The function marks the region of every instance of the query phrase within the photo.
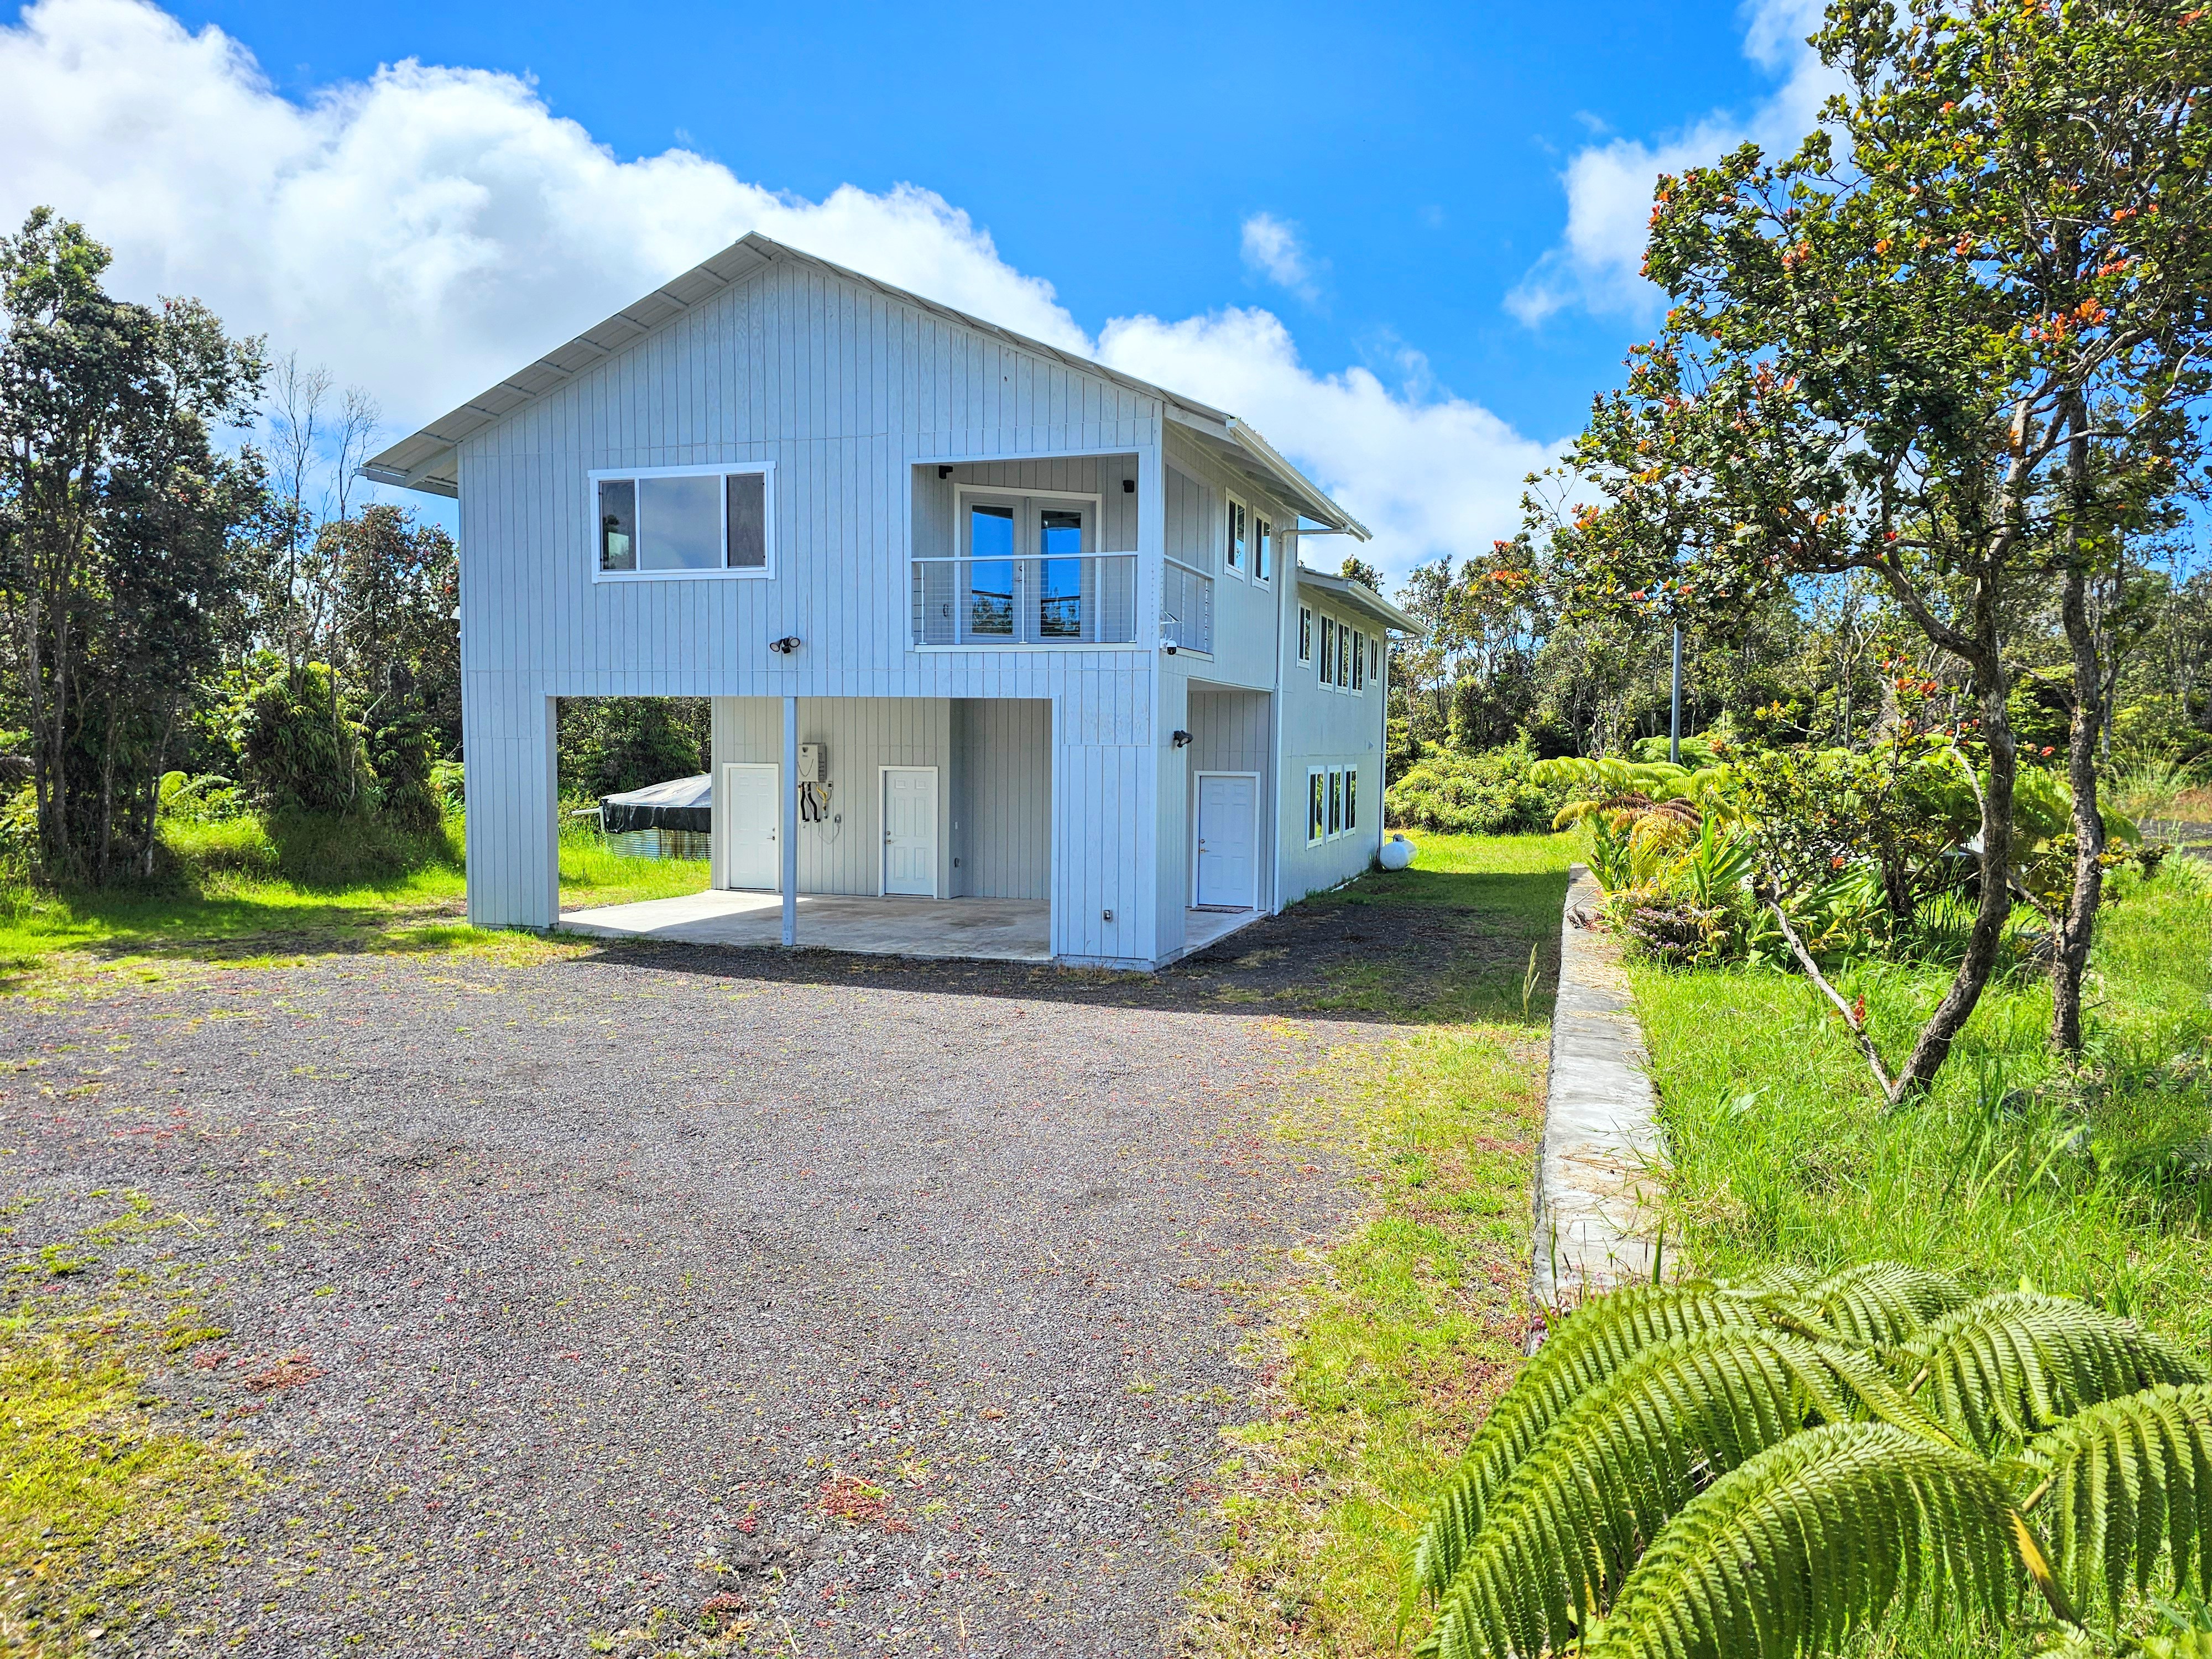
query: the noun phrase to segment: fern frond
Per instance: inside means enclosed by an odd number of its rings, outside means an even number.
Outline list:
[[[1869,1346],[1881,1346],[1903,1342],[1925,1326],[1966,1304],[1972,1299],[1966,1289],[1948,1275],[1891,1262],[1872,1262],[1844,1269],[1807,1288],[1798,1297],[1842,1337]]]
[[[1439,1635],[1446,1652],[1529,1654],[1559,1646],[1588,1625],[1643,1547],[1706,1480],[1799,1431],[1808,1418],[1839,1422],[1869,1411],[1892,1417],[1909,1431],[1936,1435],[1868,1354],[1771,1330],[1721,1329],[1655,1345],[1569,1406],[1495,1493],[1486,1524],[1474,1535],[1458,1530],[1453,1512],[1440,1513],[1424,1532],[1415,1565],[1420,1588],[1437,1598]]]
[[[1632,1361],[1647,1346],[1706,1331],[1758,1326],[1763,1320],[1758,1303],[1708,1282],[1680,1281],[1668,1285],[1630,1285],[1586,1303],[1563,1321],[1492,1409],[1439,1499],[1435,1525],[1447,1526],[1457,1535],[1470,1539],[1480,1530],[1491,1497],[1571,1403]],[[1417,1566],[1416,1577],[1427,1583],[1425,1571]]]
[[[1929,1441],[1887,1424],[1844,1423],[1813,1429],[1759,1454],[1717,1481],[1668,1523],[1623,1584],[1611,1612],[1582,1649],[1589,1659],[1783,1659],[1831,1649],[1852,1629],[1924,1601],[1954,1612],[2001,1617],[2019,1558],[2014,1504],[1992,1471],[1970,1453]],[[1448,1640],[1442,1652],[1458,1659]]]
[[[1988,1297],[1945,1316],[1890,1351],[1889,1365],[1933,1414],[1986,1453],[2028,1438],[2084,1407],[2159,1384],[2203,1382],[2203,1370],[2162,1340],[2122,1319],[2074,1300],[2022,1291]]]
[[[2049,1540],[2055,1571],[2078,1603],[2100,1593],[2116,1614],[2130,1578],[2139,1594],[2148,1589],[2161,1559],[2169,1565],[2176,1590],[2203,1594],[2212,1583],[2212,1385],[2160,1385],[2091,1406],[2028,1444],[2021,1464],[2038,1483],[2026,1501]]]

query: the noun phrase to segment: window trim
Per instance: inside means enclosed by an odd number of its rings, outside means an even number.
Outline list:
[[[1234,492],[1224,491],[1224,507],[1221,554],[1223,570],[1241,580],[1249,580],[1249,553],[1252,513],[1249,503]],[[1245,537],[1241,551],[1235,528],[1240,513],[1244,521]]]
[[[777,566],[775,461],[738,461],[682,465],[598,468],[587,471],[587,562],[594,584],[678,580],[773,580]],[[757,473],[763,477],[763,562],[758,567],[723,567],[705,568],[611,571],[602,569],[598,494],[602,482],[684,477],[726,477]],[[728,492],[726,484],[719,494],[724,558],[728,557]]]
[[[1306,845],[1311,847],[1322,845],[1326,840],[1327,768],[1310,766],[1307,770],[1308,784],[1306,805],[1307,833]]]

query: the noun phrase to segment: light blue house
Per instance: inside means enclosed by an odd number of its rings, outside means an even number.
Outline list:
[[[1304,541],[1368,532],[1238,418],[752,234],[375,458],[370,477],[459,499],[470,916],[477,923],[1153,968],[1367,866],[1379,840],[1389,638],[1412,620],[1364,586],[1300,567]],[[557,890],[555,698],[671,695],[713,698],[713,888],[695,898],[562,916]]]

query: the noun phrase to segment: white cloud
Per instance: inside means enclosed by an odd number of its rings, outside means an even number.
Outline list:
[[[1359,551],[1395,575],[1431,551],[1474,552],[1516,528],[1522,479],[1553,458],[1551,448],[1521,436],[1492,413],[1466,399],[1420,398],[1392,389],[1364,367],[1319,376],[1304,367],[1285,325],[1264,310],[1235,308],[1173,323],[1143,316],[1110,322],[1101,337],[1099,356],[1109,365],[1248,416],[1279,449],[1310,460],[1315,478],[1376,533],[1375,547]],[[1334,541],[1318,544],[1310,563],[1333,568],[1339,556]]]
[[[1569,306],[1646,319],[1656,314],[1663,296],[1640,272],[1655,182],[1659,174],[1711,162],[1749,139],[1772,155],[1790,152],[1817,124],[1820,104],[1840,83],[1804,43],[1821,15],[1818,0],[1753,0],[1746,8],[1746,55],[1783,79],[1768,98],[1747,115],[1716,112],[1652,143],[1617,137],[1577,151],[1562,178],[1568,198],[1567,223],[1561,242],[1544,254],[1505,299],[1507,309],[1530,326]]]
[[[1171,324],[1146,317],[1110,322],[1095,343],[1042,280],[1008,266],[985,231],[935,192],[908,185],[877,195],[845,185],[817,202],[763,188],[686,149],[625,161],[548,107],[532,84],[507,75],[404,62],[299,103],[275,93],[249,52],[211,25],[195,34],[144,0],[37,0],[0,38],[0,222],[13,225],[33,204],[51,203],[115,249],[110,282],[119,293],[198,295],[238,331],[257,332],[375,393],[398,431],[439,414],[752,228],[1057,345],[1090,354],[1250,418],[1382,532],[1376,553],[1394,574],[1435,552],[1475,548],[1512,529],[1518,477],[1545,453],[1474,403],[1434,397],[1417,378],[1393,391],[1365,369],[1320,376],[1303,367],[1284,325],[1264,311],[1233,310]],[[1269,218],[1257,245],[1270,276],[1313,276],[1292,227]]]
[[[1315,269],[1295,225],[1262,210],[1244,219],[1240,231],[1243,259],[1247,269],[1310,302],[1318,298]]]

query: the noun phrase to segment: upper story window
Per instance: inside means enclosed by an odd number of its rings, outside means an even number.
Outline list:
[[[1310,606],[1301,605],[1298,611],[1297,660],[1302,664],[1310,664],[1313,660],[1316,615]]]
[[[595,504],[593,568],[597,580],[715,576],[766,576],[772,574],[770,465],[765,463],[597,471],[590,475]]]
[[[1255,580],[1263,583],[1272,581],[1275,559],[1273,527],[1270,520],[1255,514],[1252,522],[1253,576]]]
[[[1366,675],[1366,641],[1364,633],[1355,629],[1352,635],[1351,665],[1351,690],[1356,692],[1364,691]]]
[[[951,557],[917,558],[913,566],[914,640],[920,645],[1066,645],[1134,642],[1136,555],[1098,552],[1101,503],[1097,496],[1044,492],[1018,493],[962,486],[955,495],[955,550]]]
[[[1246,575],[1249,568],[1249,516],[1246,505],[1233,495],[1227,498],[1225,520],[1224,565],[1229,572],[1240,577]]]
[[[1332,686],[1336,682],[1337,629],[1334,619],[1324,617],[1320,619],[1321,636],[1318,680],[1324,686]]]

